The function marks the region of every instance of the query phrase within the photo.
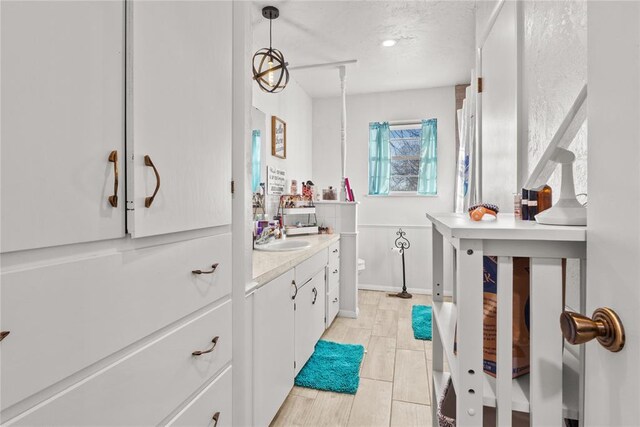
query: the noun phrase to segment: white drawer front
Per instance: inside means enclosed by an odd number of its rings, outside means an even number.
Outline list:
[[[217,378],[209,385],[182,411],[167,425],[176,426],[189,426],[232,427],[232,371],[230,366]]]
[[[230,234],[226,234],[64,263],[2,274],[1,327],[12,332],[2,343],[1,376],[2,409],[7,407],[150,334],[159,329],[230,293],[231,285]],[[210,268],[213,263],[219,263],[214,274],[193,275],[190,270]]]
[[[333,267],[334,265],[335,267],[339,266],[340,252],[340,241],[337,241],[330,245],[328,254],[329,256],[329,265]]]
[[[339,299],[339,295],[340,291],[339,286],[334,287],[327,295],[326,312],[326,327],[328,328],[331,324],[338,313],[340,304]]]
[[[340,279],[340,270],[338,266],[330,266],[328,267],[327,276],[327,284],[328,282],[327,291],[329,292],[333,289],[339,285]]]
[[[328,261],[327,249],[323,249],[318,253],[312,256],[295,267],[295,279],[296,283],[299,287],[303,285],[312,278],[327,265]]]
[[[113,366],[55,399],[32,413],[17,421],[18,425],[107,425],[112,426],[157,425],[196,390],[204,384],[231,359],[231,300],[211,310],[120,361]],[[192,351],[209,349],[215,336],[219,337],[215,348],[212,352],[194,357]]]

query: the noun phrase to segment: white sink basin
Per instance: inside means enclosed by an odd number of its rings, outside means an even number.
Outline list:
[[[283,251],[291,251],[305,249],[310,247],[311,245],[308,241],[304,240],[285,240],[283,241],[277,241],[270,243],[262,245],[255,245],[255,250],[268,251],[280,252]]]

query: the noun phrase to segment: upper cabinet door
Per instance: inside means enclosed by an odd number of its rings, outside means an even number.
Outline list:
[[[6,252],[121,237],[125,232],[123,163],[124,157],[124,3],[119,1],[57,2],[1,1],[1,7],[1,210],[1,251]],[[118,205],[114,208],[107,199],[114,194],[115,162],[109,161],[111,151],[117,152],[120,181],[117,189]]]
[[[135,237],[147,236],[231,224],[231,116],[232,2],[208,1],[199,2],[171,1],[167,2],[133,1],[128,3],[127,110],[128,194],[128,231]]]

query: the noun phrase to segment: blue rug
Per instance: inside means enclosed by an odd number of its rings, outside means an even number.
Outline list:
[[[432,306],[416,305],[412,306],[412,325],[414,334],[414,338],[422,340],[432,340]]]
[[[297,386],[341,393],[355,394],[359,385],[359,371],[365,348],[361,345],[343,344],[329,341],[321,340],[316,343],[314,352],[295,379],[295,385]]]

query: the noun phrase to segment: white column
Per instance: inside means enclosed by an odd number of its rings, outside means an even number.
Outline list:
[[[341,113],[341,171],[342,173],[341,188],[340,192],[342,201],[347,201],[347,196],[345,190],[344,181],[346,173],[346,124],[347,120],[346,115],[346,66],[343,65],[339,67],[339,71],[341,87],[342,106]]]

